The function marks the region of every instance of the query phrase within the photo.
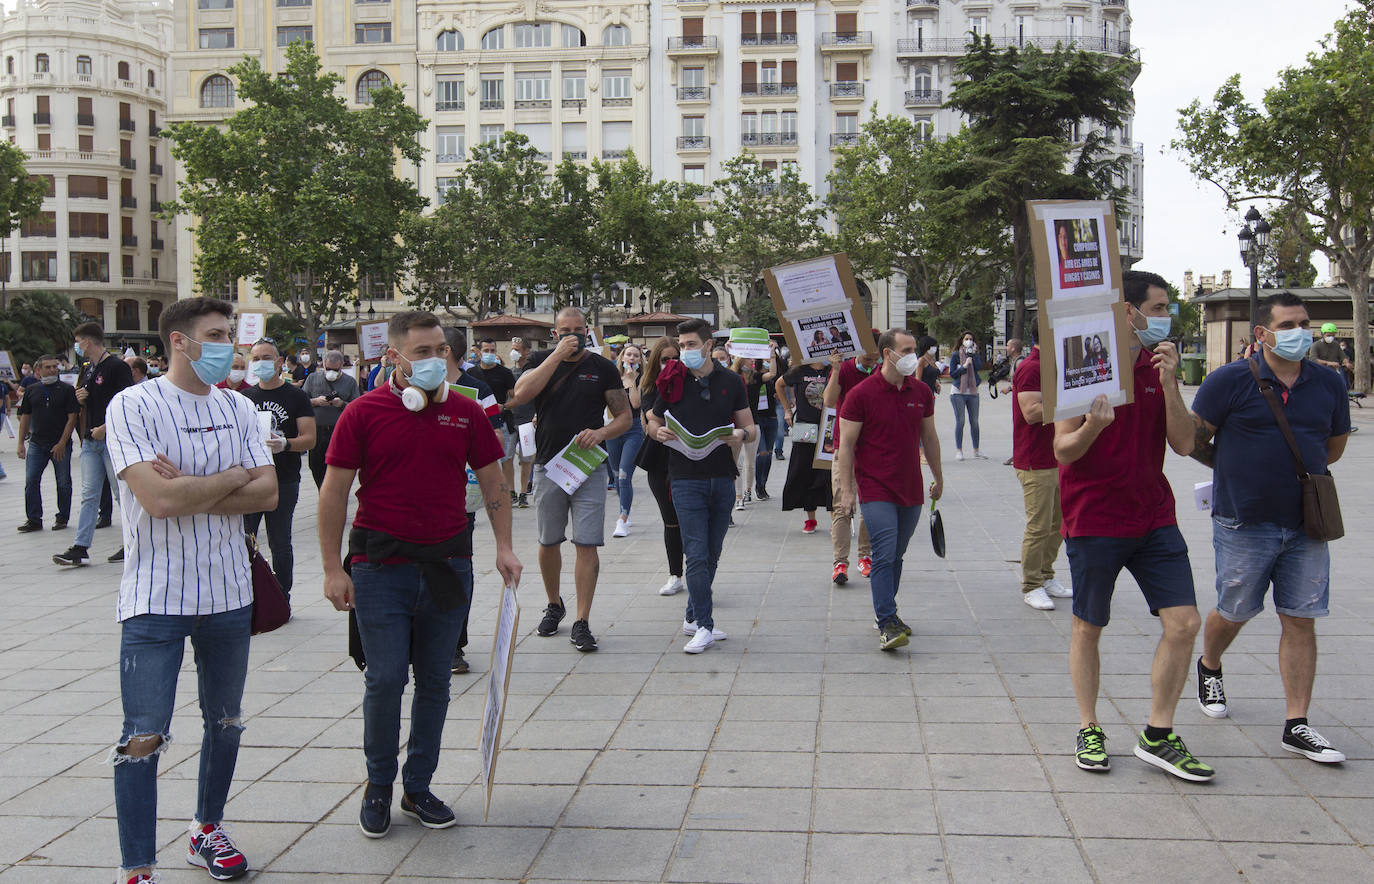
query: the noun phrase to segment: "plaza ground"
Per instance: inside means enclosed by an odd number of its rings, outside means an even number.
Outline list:
[[[1175,724],[1192,750],[1220,771],[1215,783],[1191,785],[1148,767],[1130,754],[1149,707],[1149,667],[1159,628],[1125,575],[1103,643],[1101,716],[1114,769],[1098,775],[1076,769],[1072,754],[1078,718],[1066,666],[1071,611],[1036,612],[1020,602],[1018,570],[1023,508],[1010,454],[1010,397],[982,398],[983,445],[990,460],[954,462],[949,397],[936,410],[945,452],[947,559],[933,557],[924,516],[909,554],[898,605],[916,632],[909,647],[887,655],[877,650],[867,581],[856,574],[843,589],[832,586],[826,516],[815,536],[801,534],[801,513],[778,513],[777,501],[750,505],[727,537],[715,594],[715,623],[730,636],[699,657],[681,653],[684,596],[659,597],[666,573],[657,508],[639,475],[631,537],[611,540],[612,496],[592,625],[601,651],[580,655],[566,638],[534,635],[544,600],[535,557],[533,509],[516,511],[516,548],[525,566],[521,621],[490,818],[484,822],[477,740],[498,591],[488,526],[478,528],[470,675],[457,676],[434,792],[456,808],[458,828],[429,832],[397,811],[388,838],[368,841],[356,827],[363,779],[360,673],[346,654],[346,619],[321,598],[314,487],[305,471],[296,529],[296,617],[280,631],[254,639],[244,709],[247,727],[226,817],[261,881],[394,882],[476,880],[788,882],[909,881],[1374,881],[1374,547],[1369,526],[1374,515],[1374,408],[1354,413],[1359,432],[1336,468],[1348,536],[1333,545],[1332,614],[1318,625],[1322,647],[1311,722],[1350,757],[1345,765],[1323,766],[1284,752],[1278,744],[1285,706],[1276,662],[1277,622],[1271,610],[1248,626],[1224,660],[1232,717],[1212,721],[1197,708],[1191,676]],[[49,560],[72,543],[73,530],[25,535],[12,530],[23,519],[23,469],[8,438],[0,438],[0,606],[0,882],[110,882],[119,861],[108,751],[119,735],[117,567],[104,562],[118,542],[118,527],[97,532],[91,567],[63,571]],[[194,805],[200,723],[189,651],[168,752],[162,757],[159,806],[162,880],[176,884],[209,880],[185,863],[186,825]],[[1209,520],[1192,507],[1192,483],[1209,478],[1203,466],[1170,454],[1167,464],[1205,615],[1215,598]],[[786,463],[775,463],[769,489],[779,497]],[[565,599],[572,598],[570,553],[565,556]],[[43,489],[50,523],[54,490],[49,476]]]

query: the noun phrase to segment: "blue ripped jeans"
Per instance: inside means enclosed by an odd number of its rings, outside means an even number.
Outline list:
[[[633,502],[633,477],[636,466],[636,460],[645,438],[641,422],[636,415],[630,428],[620,436],[606,441],[605,446],[608,453],[606,464],[616,488],[619,501],[619,511],[622,516],[630,515]]]
[[[232,611],[202,616],[143,614],[121,623],[120,680],[124,719],[119,745],[111,755],[122,867],[127,870],[156,864],[157,774],[159,756],[169,742],[177,681],[188,636],[194,652],[203,725],[195,821],[220,824],[236,764],[241,734],[241,704],[248,664],[252,607],[248,606]],[[123,751],[133,737],[158,736],[162,742],[149,756],[133,757]]]

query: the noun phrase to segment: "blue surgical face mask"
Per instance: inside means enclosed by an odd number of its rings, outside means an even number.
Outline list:
[[[410,364],[410,370],[407,375],[408,382],[420,389],[431,392],[438,389],[446,380],[447,374],[447,360],[441,356],[412,361],[407,360]]]
[[[275,360],[255,360],[250,363],[250,372],[259,379],[260,382],[267,382],[274,378],[277,374]]]
[[[1152,347],[1166,339],[1172,327],[1172,317],[1145,317],[1148,324],[1145,329],[1135,329],[1138,338],[1143,346]]]
[[[1313,343],[1313,332],[1307,328],[1294,328],[1272,331],[1276,341],[1270,348],[1275,355],[1285,360],[1296,362],[1301,361],[1307,354]]]
[[[154,377],[160,375],[161,370],[159,366],[155,365],[150,365],[148,368],[148,372],[149,376]]]
[[[483,365],[489,366],[496,365],[499,361],[499,356],[495,353],[483,353],[481,356],[481,361]]]
[[[685,367],[693,371],[697,370],[704,366],[707,360],[705,355],[700,350],[694,349],[683,349],[680,354],[680,358]]]
[[[214,386],[227,378],[232,366],[234,355],[234,346],[227,342],[197,342],[201,348],[201,355],[199,359],[191,360],[190,364],[200,380],[208,385]],[[188,337],[187,340],[195,340]]]

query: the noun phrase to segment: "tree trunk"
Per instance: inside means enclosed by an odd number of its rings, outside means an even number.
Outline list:
[[[1369,294],[1371,283],[1371,275],[1367,269],[1359,268],[1350,277],[1353,314],[1355,378],[1354,389],[1359,392],[1366,393],[1370,392],[1371,372],[1369,322]]]
[[[1030,263],[1030,236],[1028,227],[1022,218],[1014,227],[1014,264],[1012,278],[1012,295],[1015,299],[1012,337],[1025,342],[1026,309],[1025,298],[1027,287],[1027,275]]]

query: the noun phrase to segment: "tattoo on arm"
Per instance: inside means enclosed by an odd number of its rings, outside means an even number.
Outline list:
[[[629,404],[627,392],[623,388],[618,390],[613,390],[607,391],[605,397],[608,409],[613,416],[618,416],[629,411]]]
[[[484,499],[485,510],[489,519],[504,508],[507,503],[510,492],[509,486],[502,480],[498,488],[496,499]]]
[[[1206,422],[1199,415],[1193,414],[1192,418],[1195,425],[1195,442],[1193,451],[1190,456],[1201,463],[1209,467],[1214,465],[1215,450],[1212,441],[1215,431],[1209,428]]]

